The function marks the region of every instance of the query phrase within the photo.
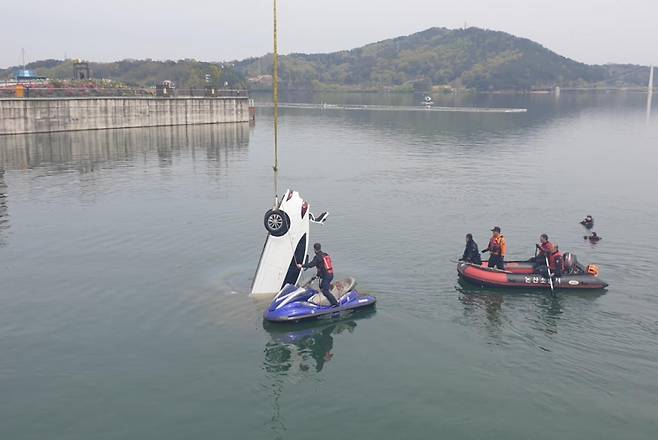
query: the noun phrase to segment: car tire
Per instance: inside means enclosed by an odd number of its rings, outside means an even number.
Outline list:
[[[287,214],[283,211],[276,209],[271,209],[266,212],[264,218],[264,225],[267,231],[272,235],[277,237],[285,235],[288,231],[290,226],[290,220]]]

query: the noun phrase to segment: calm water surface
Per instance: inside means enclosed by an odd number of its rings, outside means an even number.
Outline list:
[[[658,275],[653,271],[658,250],[656,174],[658,167],[658,120],[655,113],[647,124],[642,95],[573,96],[444,98],[441,104],[528,107],[528,114],[470,114],[317,110],[282,110],[280,186],[299,189],[316,211],[332,211],[327,224],[311,232],[333,256],[339,275],[355,275],[362,290],[378,296],[377,310],[331,323],[285,327],[264,327],[261,315],[267,303],[246,296],[265,236],[261,217],[272,201],[272,127],[270,110],[260,109],[257,124],[100,131],[0,138],[0,439],[234,438],[265,439],[403,438],[508,439],[654,439],[658,437]],[[525,291],[486,291],[458,283],[454,261],[462,252],[464,234],[471,231],[482,248],[493,225],[500,225],[508,241],[510,258],[527,258],[542,231],[585,263],[596,262],[611,288],[599,293],[563,293],[556,297]],[[329,103],[413,105],[420,97],[393,95],[320,95],[287,99]],[[603,240],[595,246],[583,241],[580,219],[590,213]]]

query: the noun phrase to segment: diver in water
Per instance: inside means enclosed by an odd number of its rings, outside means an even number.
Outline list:
[[[587,215],[585,219],[580,222],[582,225],[589,229],[590,228],[592,228],[594,223],[593,217],[591,215]]]
[[[592,232],[590,236],[584,236],[583,238],[587,240],[588,239],[589,241],[594,243],[599,241],[601,238],[596,232]]]
[[[466,244],[465,249],[463,255],[459,260],[464,262],[476,264],[480,265],[482,262],[478,248],[477,242],[476,244],[471,233],[467,233],[466,236]]]
[[[311,262],[302,265],[298,264],[298,268],[305,268],[317,267],[317,277],[320,278],[320,289],[323,295],[328,299],[332,306],[336,307],[339,305],[337,299],[330,293],[330,284],[333,279],[333,274],[334,274],[332,262],[330,256],[322,251],[320,243],[315,243],[314,246],[315,256]]]

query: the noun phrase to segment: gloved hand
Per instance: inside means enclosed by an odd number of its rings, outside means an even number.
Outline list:
[[[536,248],[539,249],[541,249],[541,245],[540,244],[536,244]]]

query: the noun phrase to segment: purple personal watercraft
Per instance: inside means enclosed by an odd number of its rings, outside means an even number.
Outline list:
[[[330,305],[328,301],[320,291],[310,287],[313,278],[301,287],[291,284],[286,284],[276,296],[264,314],[264,319],[271,322],[298,322],[303,320],[339,318],[356,309],[372,306],[376,303],[376,297],[361,294],[354,289],[356,282],[352,277],[332,284],[331,292],[338,301],[339,305],[335,307]]]

